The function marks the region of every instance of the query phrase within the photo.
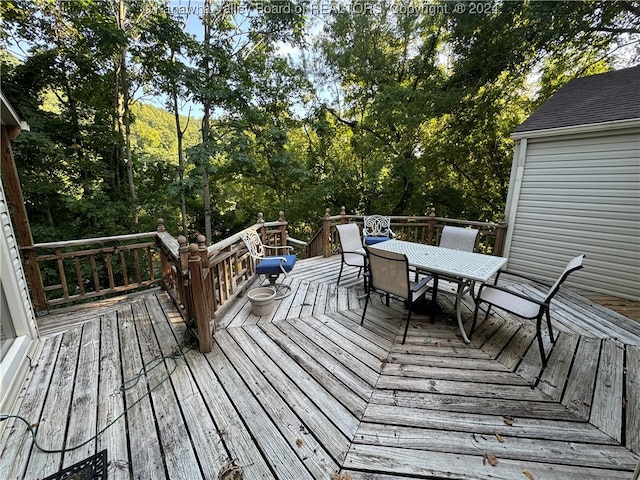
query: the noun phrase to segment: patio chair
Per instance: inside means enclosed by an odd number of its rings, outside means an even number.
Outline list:
[[[467,228],[448,226],[444,226],[442,230],[438,247],[462,251],[474,252],[475,247],[475,242],[480,230]],[[440,282],[444,282],[445,287],[450,286],[446,290],[456,294],[455,308],[457,312],[458,299],[464,292],[458,296],[459,289],[467,285],[469,293],[474,297],[475,283],[464,283],[455,278],[441,275],[434,275],[434,283],[433,288],[436,290],[444,285]],[[416,280],[418,280],[419,274],[425,272],[416,272]]]
[[[408,304],[408,317],[404,332],[402,343],[405,342],[411,317],[412,305],[423,297],[428,290],[428,284],[432,277],[428,275],[419,282],[412,282],[408,279],[410,274],[408,261],[406,255],[398,253],[364,247],[367,253],[369,281],[361,322],[363,324],[372,291],[387,294],[387,307],[389,303],[389,294],[405,299]],[[435,303],[435,289],[431,300]]]
[[[287,275],[294,268],[297,258],[295,254],[289,253],[285,253],[281,255],[266,255],[266,251],[270,250],[286,252],[291,252],[294,248],[290,246],[268,246],[263,244],[257,232],[254,228],[249,228],[242,233],[241,237],[246,246],[251,257],[256,263],[255,272],[259,275],[265,275],[269,282],[271,287],[275,289],[276,293],[275,299],[280,299],[286,297],[291,293],[291,286],[276,282],[280,275]]]
[[[362,233],[363,235],[365,245],[372,245],[394,238],[395,236],[391,229],[391,218],[379,215],[364,216],[364,224]]]
[[[473,252],[475,248],[476,239],[480,230],[467,228],[448,226],[444,226],[442,230],[438,247],[462,251]],[[458,294],[458,290],[465,285],[456,279],[440,275],[434,280],[435,283],[434,288],[438,288],[442,286],[437,283],[443,280],[446,284],[454,286],[456,297],[456,302],[455,307],[457,310]],[[475,282],[471,282],[468,286],[468,291],[474,299]]]
[[[479,231],[476,229],[448,226],[444,226],[441,235],[439,243],[439,247],[453,249],[463,251],[473,252],[475,248],[475,244]]]
[[[337,285],[339,285],[343,270],[344,265],[359,267],[358,278],[366,266],[366,253],[363,248],[362,239],[360,235],[360,230],[357,224],[353,223],[338,225],[336,227],[339,236],[341,247],[341,255],[342,259]],[[366,276],[365,278],[365,290],[366,288]]]
[[[551,343],[555,342],[550,317],[550,303],[562,284],[572,272],[582,268],[585,255],[583,254],[570,260],[564,270],[554,284],[549,287],[546,283],[528,276],[506,270],[497,274],[493,285],[489,284],[482,284],[477,296],[473,321],[469,337],[473,334],[475,329],[480,305],[485,302],[488,306],[485,315],[485,321],[489,315],[492,307],[497,307],[522,318],[536,320],[536,334],[543,366],[546,366],[547,358],[545,353],[541,335],[542,317],[546,317],[548,332]],[[528,295],[518,291],[497,285],[501,273],[519,277],[550,288],[546,294],[540,292],[536,295]]]

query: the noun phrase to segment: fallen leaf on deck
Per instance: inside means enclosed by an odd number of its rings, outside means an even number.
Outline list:
[[[330,475],[330,480],[353,480],[351,476],[347,473],[334,473]]]
[[[488,463],[493,467],[497,466],[499,462],[498,461],[495,455],[491,454],[485,454],[483,457],[483,465],[487,465],[485,464]]]
[[[503,418],[504,424],[508,426],[512,426],[513,424],[513,417],[509,416],[504,416]]]
[[[436,342],[436,346],[439,347],[443,346],[442,345],[442,342],[438,342],[440,341]]]
[[[535,478],[531,471],[525,469],[522,473],[530,480],[535,480]]]
[[[300,448],[303,446],[303,440],[301,438],[297,438],[296,441],[296,445],[299,449]]]
[[[500,443],[504,443],[504,439],[503,438],[499,433],[495,432],[495,435],[497,439]]]

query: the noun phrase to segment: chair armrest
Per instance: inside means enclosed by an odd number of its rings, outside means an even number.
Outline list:
[[[430,274],[425,277],[418,282],[411,285],[411,290],[414,292],[418,291],[425,287],[427,283],[429,283],[434,277],[435,276]]]
[[[511,290],[507,288],[499,286],[488,284],[482,284],[479,291],[477,295],[478,301],[482,301],[481,296],[482,291],[486,288],[491,289],[502,291],[523,299],[541,306],[548,306],[549,303],[529,296],[519,292]],[[491,303],[490,301],[486,303]]]
[[[509,270],[500,270],[496,275],[494,285],[497,284],[499,277],[503,274],[514,276],[528,280],[549,288],[551,287],[551,284],[547,282],[534,277],[516,272]]]
[[[293,251],[295,249],[291,246],[272,246],[264,245],[265,250],[266,249],[275,250],[284,249],[289,251]]]

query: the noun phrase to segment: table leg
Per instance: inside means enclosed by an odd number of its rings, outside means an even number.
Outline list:
[[[464,294],[465,288],[470,282],[460,282],[458,286],[456,298],[456,303],[455,305],[456,309],[456,313],[459,329],[463,339],[465,343],[469,344],[470,341],[466,334],[462,320],[461,313],[462,295]]]

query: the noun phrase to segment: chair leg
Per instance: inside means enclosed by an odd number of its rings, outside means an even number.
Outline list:
[[[550,317],[549,309],[546,309],[545,312],[547,323],[550,339],[552,343],[555,341],[554,338],[553,330],[551,322]]]
[[[408,314],[407,322],[405,326],[404,333],[403,337],[402,344],[404,344],[406,339],[411,318],[411,309],[412,305],[413,304],[409,303],[409,307]]]
[[[364,307],[360,325],[363,325],[364,320],[366,312],[370,297],[370,293],[368,290],[367,294]]]
[[[478,298],[475,303],[474,315],[472,324],[468,337],[470,340],[475,330],[480,304],[481,303]],[[487,307],[490,308],[490,307],[491,306]]]
[[[337,285],[339,285],[341,277],[343,272],[344,262],[341,262],[341,265],[339,274],[337,282]]]
[[[547,361],[546,356],[542,339],[541,329],[541,325],[543,313],[541,311],[536,320],[537,339],[541,357],[543,367],[546,367]]]
[[[433,325],[435,322],[435,317],[437,310],[437,302],[438,284],[439,278],[437,274],[433,274],[433,281],[431,307],[431,318],[430,320]]]

